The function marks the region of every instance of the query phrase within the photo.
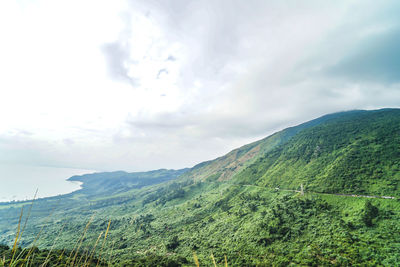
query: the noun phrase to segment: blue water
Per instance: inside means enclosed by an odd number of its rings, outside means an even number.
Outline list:
[[[65,168],[43,167],[23,165],[0,164],[0,202],[16,200],[21,200],[32,199],[35,193],[36,189],[38,189],[38,196],[39,198],[59,195],[69,193],[74,191],[80,189],[80,182],[75,182],[65,181],[71,176],[95,172],[92,170],[88,170]]]

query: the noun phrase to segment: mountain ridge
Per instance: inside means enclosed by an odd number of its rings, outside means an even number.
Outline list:
[[[400,142],[399,136],[400,130],[400,109],[384,109],[375,111],[353,112],[327,121],[314,127],[308,128],[301,132],[288,142],[284,147],[276,148],[269,157],[265,157],[241,174],[242,178],[246,176],[246,180],[258,180],[257,184],[275,186],[283,185],[292,188],[303,183],[308,184],[310,189],[322,192],[377,194],[385,186],[392,185],[392,190],[386,188],[382,193],[399,195],[399,182],[398,167],[400,156],[398,146]],[[386,185],[368,185],[364,182],[374,177]],[[379,165],[383,165],[377,170],[372,169]],[[257,172],[254,176],[249,172]],[[334,186],[335,180],[339,182]],[[266,171],[260,172],[260,168]],[[392,174],[396,177],[391,179]]]
[[[351,115],[356,115],[371,112],[367,110],[351,110],[349,111],[344,111],[328,114],[294,126],[283,129],[257,141],[244,145],[231,151],[226,154],[215,159],[199,163],[190,169],[184,176],[191,177],[200,176],[196,179],[206,179],[210,176],[220,172],[219,180],[228,180],[242,168],[245,162],[243,161],[254,160],[273,149],[277,146],[285,143],[299,132],[305,129],[319,125],[328,121]],[[396,110],[398,109],[386,108],[385,109],[373,110],[376,111],[387,111]],[[238,166],[233,166],[236,160]],[[204,174],[199,175],[203,170]]]

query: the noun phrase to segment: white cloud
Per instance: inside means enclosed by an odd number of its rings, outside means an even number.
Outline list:
[[[381,74],[398,63],[397,51],[389,48],[396,47],[399,24],[397,17],[399,6],[396,2],[357,1],[332,3],[317,1],[200,1],[51,1],[37,0],[33,1],[4,1],[0,3],[0,118],[0,161],[42,165],[111,170],[116,169],[137,170],[186,167],[220,155],[234,148],[283,128],[331,112],[350,109],[389,107],[399,106],[400,96],[398,78],[394,72],[383,79]],[[366,53],[376,55],[375,60],[363,61],[364,69],[357,64]],[[391,57],[392,61],[379,60],[380,55]]]

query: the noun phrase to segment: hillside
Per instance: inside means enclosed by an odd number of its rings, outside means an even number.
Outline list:
[[[83,181],[83,189],[68,195],[40,200],[34,203],[22,244],[29,247],[42,227],[46,230],[35,244],[42,248],[50,248],[58,235],[55,247],[59,249],[72,249],[91,217],[95,215],[82,244],[83,252],[93,247],[97,237],[107,226],[107,221],[111,219],[110,234],[105,248],[113,265],[150,266],[193,266],[193,251],[197,255],[202,266],[212,266],[211,252],[218,264],[223,265],[226,257],[229,266],[245,266],[330,265],[395,266],[400,264],[400,204],[399,200],[400,136],[400,109],[386,109],[371,111],[354,111],[331,114],[303,124],[283,130],[257,142],[242,147],[214,160],[199,164],[190,169],[174,171],[161,170],[153,172],[131,174],[119,172],[72,177],[71,180]],[[24,212],[25,216],[29,202],[0,204],[0,243],[12,244],[21,207],[25,205]],[[392,196],[396,199],[389,199],[341,196],[337,194]],[[305,188],[304,195],[291,190],[299,189],[301,183]]]
[[[208,178],[217,179],[220,181],[229,180],[234,175],[245,167],[246,167],[260,157],[271,151],[276,147],[285,143],[302,130],[315,126],[330,120],[344,116],[351,113],[357,113],[360,111],[352,111],[350,112],[343,112],[326,115],[324,116],[296,126],[288,128],[273,134],[263,139],[243,146],[230,152],[227,154],[214,160],[203,162],[195,166],[183,176],[195,180],[204,180]]]
[[[280,187],[295,189],[302,183],[308,190],[316,192],[339,193],[349,193],[375,195],[400,196],[400,190],[399,186],[400,176],[400,110],[381,110],[377,111],[347,113],[343,116],[334,118],[314,127],[306,129],[294,137],[283,146],[278,147],[259,158],[235,177],[235,181],[271,187]]]

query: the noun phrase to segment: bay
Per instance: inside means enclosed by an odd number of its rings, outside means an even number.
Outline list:
[[[35,193],[36,189],[38,189],[38,198],[54,196],[62,194],[66,194],[74,191],[80,189],[80,183],[78,182],[67,181],[67,179],[74,175],[79,175],[96,172],[92,170],[65,168],[47,167],[26,165],[6,164],[0,164],[0,202],[4,202],[16,200],[23,200],[32,199]]]

